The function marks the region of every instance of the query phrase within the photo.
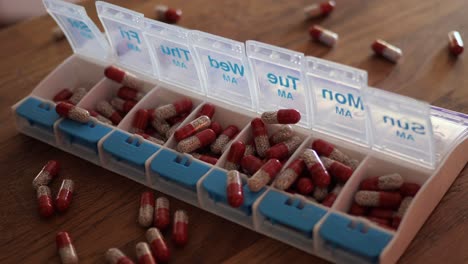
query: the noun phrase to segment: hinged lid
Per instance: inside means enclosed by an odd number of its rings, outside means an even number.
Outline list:
[[[207,96],[218,99],[231,104],[241,106],[250,110],[255,110],[255,97],[254,90],[251,89],[252,85],[251,75],[246,56],[244,43],[228,39],[198,31],[190,31],[190,37],[193,51],[200,65],[201,73],[206,91]]]
[[[301,53],[281,48],[255,41],[246,41],[247,52],[254,76],[258,97],[258,112],[270,111],[278,109],[292,108],[296,109],[300,112],[302,117],[299,125],[305,127],[310,127],[310,113],[308,101],[308,95],[303,74],[304,64],[304,55]]]
[[[81,6],[57,0],[43,0],[43,3],[46,9],[55,20],[62,30],[67,38],[75,54],[76,53],[88,57],[100,60],[106,60],[110,54],[109,46],[103,35],[94,23],[88,16],[85,9]]]
[[[430,107],[427,103],[389,92],[373,88],[364,88],[364,101],[365,107],[369,113],[373,148],[378,151],[405,159],[414,163],[433,169],[435,161],[434,156],[434,150],[433,133],[430,115]]]
[[[186,89],[199,93],[203,93],[198,72],[196,63],[192,54],[189,49],[189,30],[175,26],[145,18],[144,21],[144,30],[143,35],[149,49],[154,66],[154,74],[162,80],[181,86]]]
[[[117,63],[144,74],[148,74],[152,73],[152,66],[150,56],[145,42],[144,42],[142,33],[143,29],[143,14],[101,1],[97,1],[96,6],[98,15],[105,29],[107,36],[112,48],[113,52],[117,59]]]
[[[312,127],[351,141],[366,145],[369,143],[368,135],[369,127],[363,103],[361,89],[367,85],[367,72],[365,71],[313,57],[306,57],[307,69],[306,76],[307,76],[312,105]]]

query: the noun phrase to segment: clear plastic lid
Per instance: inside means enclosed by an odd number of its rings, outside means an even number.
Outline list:
[[[430,108],[429,104],[424,102],[378,89],[368,87],[364,89],[364,102],[371,120],[372,138],[373,148],[378,151],[405,159],[433,170],[435,163],[433,131],[430,114]]]
[[[85,9],[81,6],[57,0],[43,0],[43,3],[46,9],[55,20],[62,30],[67,38],[75,54],[76,53],[88,57],[100,60],[105,60],[110,56],[110,51],[108,43],[102,34],[92,20],[88,16]]]
[[[320,59],[312,57],[306,57],[307,69],[306,75],[310,89],[309,89],[312,105],[312,127],[325,131],[338,137],[365,145],[369,144],[368,134],[369,128],[368,124],[367,113],[364,108],[361,89],[367,86],[367,72],[362,70]]]
[[[145,18],[144,21],[144,30],[143,34],[154,64],[154,74],[162,80],[181,86],[189,90],[199,93],[203,93],[197,68],[194,58],[189,48],[189,30],[175,26]]]
[[[303,75],[304,63],[304,54],[255,41],[246,41],[247,53],[254,75],[258,97],[258,112],[271,111],[279,109],[292,108],[296,109],[300,112],[302,117],[299,125],[305,127],[310,127],[310,115],[308,93],[306,89],[305,80]]]
[[[190,34],[192,51],[196,56],[200,64],[201,74],[205,87],[207,96],[218,99],[231,104],[241,106],[250,110],[255,110],[255,97],[254,90],[251,89],[252,85],[251,75],[246,56],[244,43],[228,39],[198,31],[191,31]]]
[[[118,63],[141,73],[152,73],[152,65],[147,46],[143,38],[143,14],[101,1],[97,1],[96,6],[98,15],[104,27],[112,48],[113,52],[116,57]]]

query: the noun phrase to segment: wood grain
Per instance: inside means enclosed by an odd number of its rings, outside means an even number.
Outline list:
[[[72,53],[66,41],[54,43],[50,32],[55,23],[48,15],[0,31],[0,105],[3,109],[0,113],[0,169],[3,173],[0,179],[3,190],[0,194],[0,263],[58,263],[54,239],[56,232],[66,230],[70,232],[83,263],[104,263],[103,254],[108,247],[119,247],[134,258],[134,244],[144,239],[144,231],[136,223],[139,194],[146,188],[140,185],[38,141],[20,134],[15,130],[9,107],[28,94],[50,71]],[[392,1],[340,0],[336,10],[329,18],[305,21],[301,10],[309,1],[264,0],[246,1],[173,0],[171,6],[181,7],[184,12],[180,25],[188,28],[201,30],[241,41],[252,39],[299,51],[304,53],[361,68],[369,72],[369,85],[427,101],[438,106],[464,113],[468,113],[468,55],[464,54],[458,59],[449,56],[447,49],[447,31],[458,29],[468,42],[468,2],[463,0],[439,1],[396,0]],[[325,261],[244,228],[192,206],[171,198],[172,208],[181,208],[189,211],[191,239],[185,249],[173,249],[173,263],[320,263]],[[468,167],[465,168],[427,221],[401,259],[400,263],[468,263],[468,191]],[[71,208],[67,213],[45,220],[38,218],[34,191],[31,186],[32,179],[47,159],[59,159],[64,166],[59,179],[53,182],[52,188],[56,190],[62,178],[71,177],[76,181],[76,194]],[[405,56],[400,63],[394,65],[372,55],[369,46],[375,38],[382,38],[402,48]],[[341,35],[338,46],[331,50],[308,39],[307,28],[313,23],[319,23]],[[121,1],[113,2],[153,17],[153,8],[157,1]],[[84,3],[88,13],[99,26],[93,2]]]

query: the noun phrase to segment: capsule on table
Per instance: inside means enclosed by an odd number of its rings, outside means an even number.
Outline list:
[[[160,145],[164,145],[165,143],[165,141],[151,136],[145,133],[139,132],[134,133],[142,137],[147,140]]]
[[[266,152],[270,147],[269,139],[268,136],[268,132],[264,122],[260,118],[256,118],[251,121],[251,123],[252,131],[254,139],[255,146],[257,154],[261,157],[265,157]]]
[[[186,245],[188,241],[188,223],[189,221],[188,216],[186,212],[182,210],[177,210],[174,214],[174,219],[172,236],[173,240],[176,245],[181,247]]]
[[[373,42],[372,46],[371,46],[374,52],[379,55],[394,63],[398,62],[398,61],[402,56],[402,52],[399,48],[379,39],[378,39]]]
[[[193,104],[191,100],[187,98],[183,98],[181,99],[173,102],[173,103],[161,106],[155,109],[153,114],[155,118],[164,120],[184,113],[189,112],[190,112],[193,106]]]
[[[165,263],[169,261],[170,257],[170,251],[164,238],[158,229],[153,227],[153,228],[148,229],[146,233],[146,238],[151,247],[153,253],[157,261]]]
[[[463,51],[464,50],[464,46],[463,41],[459,32],[457,31],[452,31],[448,33],[449,43],[449,49],[451,53],[455,56],[456,56],[460,55]]]
[[[144,93],[140,92],[137,90],[129,87],[123,86],[118,90],[117,95],[117,96],[121,98],[121,99],[128,100],[140,101],[145,95]]]
[[[314,188],[313,197],[317,202],[321,202],[327,197],[328,193],[328,188],[326,187],[321,187],[317,186]]]
[[[111,104],[114,108],[115,109],[122,112],[127,113],[135,106],[137,102],[132,100],[124,100],[120,98],[116,97],[111,100]]]
[[[131,73],[117,67],[113,66],[109,66],[105,69],[104,74],[105,76],[110,79],[125,86],[135,89],[139,91],[142,91],[144,87],[144,82],[136,76]]]
[[[237,141],[232,143],[225,163],[224,168],[227,170],[238,170],[240,166],[241,161],[244,156],[245,148],[246,150],[245,144],[241,141]]]
[[[265,156],[269,159],[274,158],[282,160],[292,155],[297,148],[298,148],[302,141],[301,137],[295,136],[294,136],[288,140],[284,142],[279,143],[273,146],[266,151]]]
[[[218,161],[218,159],[209,155],[205,155],[197,153],[191,153],[192,156],[197,159],[213,165],[217,165],[216,164]]]
[[[210,144],[216,140],[216,136],[213,130],[209,129],[206,129],[194,135],[179,142],[177,146],[177,150],[180,152],[184,153],[188,153],[193,152],[200,148],[204,147]]]
[[[170,224],[171,219],[170,218],[170,207],[169,200],[165,197],[158,197],[156,200],[156,204],[154,212],[154,226],[158,228],[159,230],[163,230],[167,228]]]
[[[153,119],[151,123],[151,124],[156,130],[160,135],[166,135],[170,129],[171,127],[164,119],[154,118]]]
[[[240,173],[236,170],[230,170],[227,174],[227,187],[226,191],[227,195],[227,199],[230,206],[236,208],[240,207],[243,203],[244,199],[244,195],[243,190],[242,181]]]
[[[196,117],[197,118],[204,115],[209,117],[211,119],[214,115],[215,111],[215,107],[214,105],[209,103],[205,103],[197,114]]]
[[[296,183],[296,189],[299,194],[306,195],[311,194],[314,189],[314,185],[311,179],[306,177],[301,177],[303,178],[299,178],[299,179]]]
[[[157,14],[157,19],[164,21],[171,24],[177,23],[180,19],[182,15],[182,10],[178,9],[170,8],[168,6],[164,5],[157,5],[155,8],[156,16]]]
[[[148,111],[145,109],[139,109],[136,113],[133,119],[132,126],[135,132],[144,132],[147,127],[148,126],[150,117]]]
[[[223,131],[222,127],[218,122],[214,121],[212,121],[210,126],[210,130],[211,129],[215,132],[216,136],[219,136],[222,132]]]
[[[70,99],[72,97],[73,93],[70,89],[64,88],[54,95],[53,100],[55,102],[64,101]]]
[[[279,174],[275,182],[275,187],[281,190],[285,190],[291,187],[292,185],[303,171],[305,164],[303,160],[299,158],[297,159],[296,159],[288,165],[288,167]]]
[[[411,203],[413,199],[413,197],[408,196],[403,199],[397,211],[393,217],[392,222],[392,227],[397,228],[399,227],[400,223]]]
[[[324,156],[342,163],[350,167],[354,170],[356,169],[359,163],[360,162],[356,160],[351,158],[350,157],[339,150],[332,144],[324,140],[318,139],[319,140],[315,140],[312,144],[312,149],[314,149],[320,156]]]
[[[340,185],[336,185],[334,189],[326,196],[322,203],[322,205],[329,207],[331,207],[335,201],[342,189],[342,186]]]
[[[59,212],[63,212],[67,210],[69,207],[71,203],[74,190],[74,184],[73,180],[69,179],[63,179],[62,183],[56,198],[55,200],[55,204],[56,208]]]
[[[156,262],[154,258],[148,243],[144,242],[140,242],[136,244],[136,254],[138,261],[139,264],[156,264]]]
[[[367,214],[367,208],[358,204],[355,202],[353,202],[350,209],[349,213],[352,215],[358,216],[362,216]]]
[[[60,170],[60,163],[56,160],[49,160],[43,167],[36,177],[34,179],[32,183],[34,189],[37,189],[39,186],[44,185],[48,185],[52,180],[55,176],[57,176]]]
[[[261,117],[262,121],[266,124],[295,124],[299,122],[301,118],[301,116],[300,112],[295,109],[280,109],[282,110],[275,111],[271,111],[262,113]]]
[[[247,174],[252,175],[256,173],[263,165],[264,164],[263,161],[256,157],[252,155],[246,155],[248,156],[244,156],[241,161],[241,166],[244,172],[249,173]]]
[[[321,160],[324,166],[328,172],[333,178],[342,183],[346,183],[352,175],[353,174],[353,170],[351,167],[347,166],[340,162],[324,157],[320,157]]]
[[[392,174],[385,175],[377,177],[373,177],[365,179],[361,182],[360,187],[361,190],[388,191],[391,190],[398,190],[402,185],[404,181],[400,174],[396,173],[392,173]]]
[[[355,195],[355,202],[360,205],[370,207],[376,207],[392,209],[396,209],[400,205],[402,198],[399,193],[380,191],[358,191]]]
[[[211,151],[215,154],[221,154],[230,141],[231,140],[238,134],[239,130],[237,126],[231,125],[230,125],[219,135],[215,141],[210,147]]]
[[[122,119],[122,116],[113,108],[111,104],[110,104],[106,101],[101,101],[96,104],[96,110],[105,117],[111,120],[114,125],[118,125]]]
[[[286,141],[292,137],[293,135],[293,130],[291,126],[289,125],[282,125],[270,138],[270,140],[272,144],[277,144]]]
[[[108,263],[111,264],[134,264],[134,262],[121,251],[119,249],[115,248],[112,248],[108,249],[105,256]]]
[[[39,212],[40,216],[45,217],[49,217],[54,213],[54,209],[52,197],[51,192],[48,186],[42,185],[37,188],[37,197]]]
[[[261,190],[265,185],[267,185],[270,180],[272,180],[281,169],[282,165],[278,159],[270,159],[250,178],[248,180],[248,185],[249,189],[253,192],[257,192]]]
[[[68,100],[68,102],[74,105],[78,104],[79,101],[86,95],[88,91],[86,88],[81,87],[73,90],[73,94]]]
[[[174,138],[178,141],[180,141],[193,135],[202,130],[207,128],[211,126],[211,121],[209,117],[205,115],[203,115],[193,120],[189,123],[177,129],[174,133]]]
[[[66,264],[74,264],[78,263],[78,257],[75,249],[71,239],[68,233],[66,232],[58,232],[56,236],[56,244],[57,248],[61,261],[61,263]]]
[[[331,178],[320,158],[319,158],[317,154],[314,150],[310,149],[306,149],[301,155],[301,159],[303,159],[306,166],[316,186],[324,188],[328,186],[331,182]]]
[[[416,195],[419,190],[421,186],[419,184],[408,182],[404,182],[400,187],[400,194],[404,197],[410,196],[413,197]]]
[[[336,5],[335,1],[325,1],[325,2],[313,4],[305,7],[304,9],[304,13],[307,19],[312,18],[314,18],[322,16],[326,16],[330,14],[334,9]]]
[[[326,46],[333,47],[335,46],[339,39],[338,34],[322,27],[317,25],[314,25],[309,28],[309,33],[312,38],[314,40],[326,45]]]
[[[368,214],[369,216],[383,219],[387,219],[391,220],[395,214],[394,211],[391,209],[373,208],[371,208]]]
[[[101,115],[96,111],[88,109],[89,114],[97,120],[103,123],[110,125],[112,125],[112,121]]]
[[[153,192],[149,191],[148,191],[141,193],[139,212],[138,219],[138,223],[143,227],[148,227],[152,225],[153,223],[155,201]]]
[[[89,122],[90,118],[90,113],[86,110],[69,103],[63,102],[59,102],[56,106],[55,111],[61,116],[81,123],[85,123]]]

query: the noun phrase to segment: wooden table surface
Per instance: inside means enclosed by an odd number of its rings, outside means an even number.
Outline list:
[[[62,229],[71,233],[82,263],[104,263],[103,253],[110,247],[118,247],[135,258],[134,247],[137,242],[144,240],[144,230],[135,223],[140,193],[145,190],[143,186],[41,142],[18,133],[14,127],[10,106],[27,95],[47,74],[72,53],[67,41],[56,43],[51,40],[50,29],[56,25],[51,17],[43,16],[0,31],[0,125],[0,165],[2,190],[0,194],[0,263],[59,263],[55,248],[55,234]],[[302,8],[311,1],[270,0],[244,1],[174,0],[170,5],[180,7],[185,11],[180,26],[200,30],[241,41],[256,40],[276,45],[363,69],[369,72],[369,85],[427,101],[432,104],[464,113],[468,113],[468,53],[457,59],[449,56],[447,49],[447,32],[458,29],[468,42],[468,2],[464,0],[449,1],[429,0],[425,1],[413,0],[376,1],[357,0],[337,1],[338,6],[329,18],[310,21],[303,20]],[[189,211],[191,240],[185,249],[175,249],[171,263],[325,263],[327,262],[170,197],[171,207]],[[400,260],[401,263],[468,263],[468,191],[468,170],[466,166]],[[76,181],[76,192],[72,206],[67,213],[44,220],[38,217],[35,195],[30,182],[48,159],[59,159],[63,166],[60,178],[71,177]],[[373,56],[369,46],[375,38],[382,38],[402,48],[405,57],[396,65]],[[339,34],[340,40],[337,48],[331,49],[310,41],[307,30],[312,23],[319,23]],[[153,6],[158,2],[146,0],[124,1],[112,1],[153,18]],[[92,18],[100,27],[93,2],[85,2],[85,7]],[[54,180],[51,188],[58,189],[61,180]]]

